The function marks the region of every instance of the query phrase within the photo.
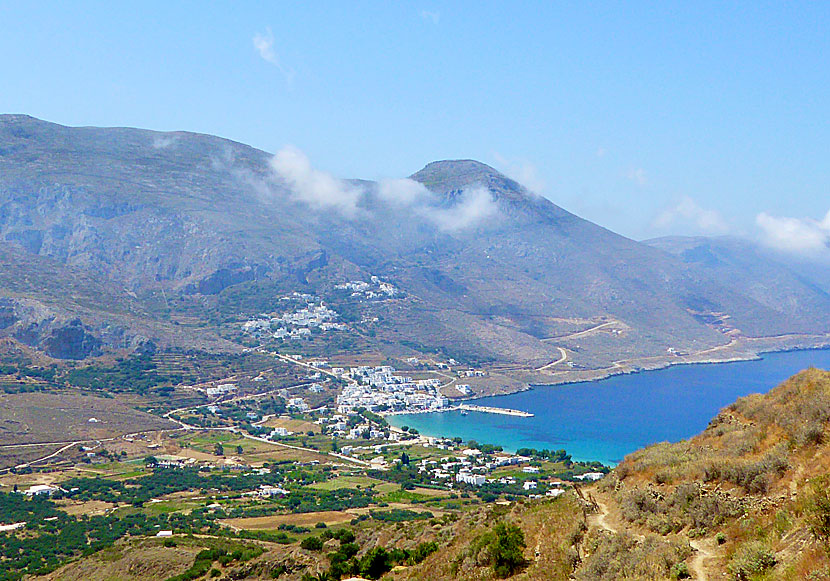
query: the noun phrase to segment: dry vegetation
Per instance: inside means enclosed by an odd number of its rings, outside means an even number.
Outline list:
[[[827,475],[830,470],[830,440],[827,427],[830,420],[830,373],[810,368],[765,394],[745,397],[723,410],[698,437],[675,444],[659,444],[631,454],[602,485],[602,490],[616,505],[627,529],[637,532],[651,532],[673,538],[679,533],[691,539],[708,539],[719,548],[709,568],[712,573],[724,574],[737,581],[753,579],[830,579],[829,545],[830,537],[830,504]]]
[[[648,535],[641,539],[629,533],[611,533],[594,530],[586,537],[585,548],[588,554],[575,576],[578,581],[611,581],[619,579],[667,579],[673,576],[677,577],[679,572],[687,570],[684,561],[693,553],[689,544],[673,539],[667,540],[656,535]]]
[[[176,424],[152,415],[135,410],[114,399],[91,396],[68,391],[61,393],[26,393],[4,394],[0,400],[0,444],[17,444],[39,442],[62,442],[76,440],[101,439],[139,431],[177,428]],[[98,421],[90,422],[91,417]]]
[[[549,579],[568,580],[579,563],[578,546],[586,529],[582,505],[576,497],[569,494],[555,500],[507,505],[493,505],[464,515],[455,522],[449,522],[438,530],[436,537],[441,548],[418,566],[390,575],[389,579],[412,580],[428,579],[441,580],[494,579],[498,578],[490,562],[487,549],[488,534],[498,522],[512,523],[519,526],[523,532],[526,545],[524,556],[526,563],[518,573],[510,578],[520,580]]]

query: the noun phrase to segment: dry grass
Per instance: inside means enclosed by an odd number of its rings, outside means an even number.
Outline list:
[[[88,515],[86,516],[102,515],[116,506],[112,503],[94,500],[85,502],[78,502],[67,500],[57,502],[60,508],[69,515],[73,516]]]
[[[283,427],[292,432],[305,434],[309,431],[313,431],[316,435],[321,432],[321,426],[312,422],[287,418],[273,418],[262,424],[265,426],[271,428]]]
[[[792,455],[806,449],[814,450],[825,442],[830,411],[830,373],[811,368],[795,376],[765,395],[754,395],[742,398],[716,416],[703,433],[689,440],[674,444],[658,444],[631,454],[616,470],[618,480],[639,483],[650,481],[657,484],[694,481],[722,483],[736,485],[748,493],[763,494],[775,489],[789,469]]]
[[[627,533],[616,534],[605,531],[592,531],[586,539],[585,544],[588,555],[574,577],[579,581],[615,581],[619,579],[670,579],[675,568],[692,554],[692,550],[688,543],[672,539],[668,540],[656,535],[647,535],[644,539],[639,539]]]
[[[32,393],[4,394],[0,400],[0,445],[39,442],[101,439],[144,430],[167,429],[178,427],[171,422],[126,406],[115,399],[102,398],[70,392],[57,393]],[[89,418],[96,418],[98,422],[89,422]],[[0,449],[0,456],[6,450]]]

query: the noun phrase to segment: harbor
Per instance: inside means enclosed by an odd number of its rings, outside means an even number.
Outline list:
[[[441,408],[417,410],[406,410],[380,413],[385,416],[424,414],[460,411],[464,416],[468,412],[476,412],[517,417],[528,418],[534,417],[533,413],[515,409],[485,406],[481,406],[472,404],[459,404],[459,405]]]
[[[477,412],[511,416],[529,418],[534,416],[534,414],[529,412],[512,409],[486,406],[482,406],[471,404],[460,404],[456,409],[463,411],[473,411]]]

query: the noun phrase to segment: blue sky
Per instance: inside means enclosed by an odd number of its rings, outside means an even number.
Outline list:
[[[63,124],[133,126],[164,130],[191,130],[224,136],[274,152],[289,143],[305,152],[316,166],[341,177],[383,178],[405,176],[436,159],[473,158],[494,165],[577,214],[636,239],[672,233],[736,233],[786,242],[789,235],[808,245],[830,232],[830,125],[830,3],[595,3],[271,2],[88,3],[0,2],[0,112],[26,113]]]

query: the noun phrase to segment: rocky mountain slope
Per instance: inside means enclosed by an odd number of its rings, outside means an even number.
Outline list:
[[[578,367],[602,368],[617,360],[665,355],[669,348],[693,354],[727,344],[735,337],[830,333],[830,297],[822,286],[790,278],[786,287],[769,278],[770,270],[743,270],[740,281],[711,265],[624,238],[561,209],[489,167],[473,161],[436,161],[407,179],[376,183],[338,180],[303,165],[303,159],[276,156],[212,136],[115,128],[69,128],[18,115],[0,116],[0,237],[6,276],[0,276],[0,332],[58,357],[83,358],[105,350],[131,348],[144,341],[234,349],[217,335],[217,319],[239,323],[269,308],[282,293],[302,292],[328,299],[338,284],[377,276],[401,289],[403,298],[357,306],[356,319],[377,317],[377,327],[362,337],[370,348],[388,354],[438,350],[475,360],[530,370],[558,359],[564,348]],[[608,323],[607,333],[580,333]],[[54,342],[65,327],[67,340]]]

